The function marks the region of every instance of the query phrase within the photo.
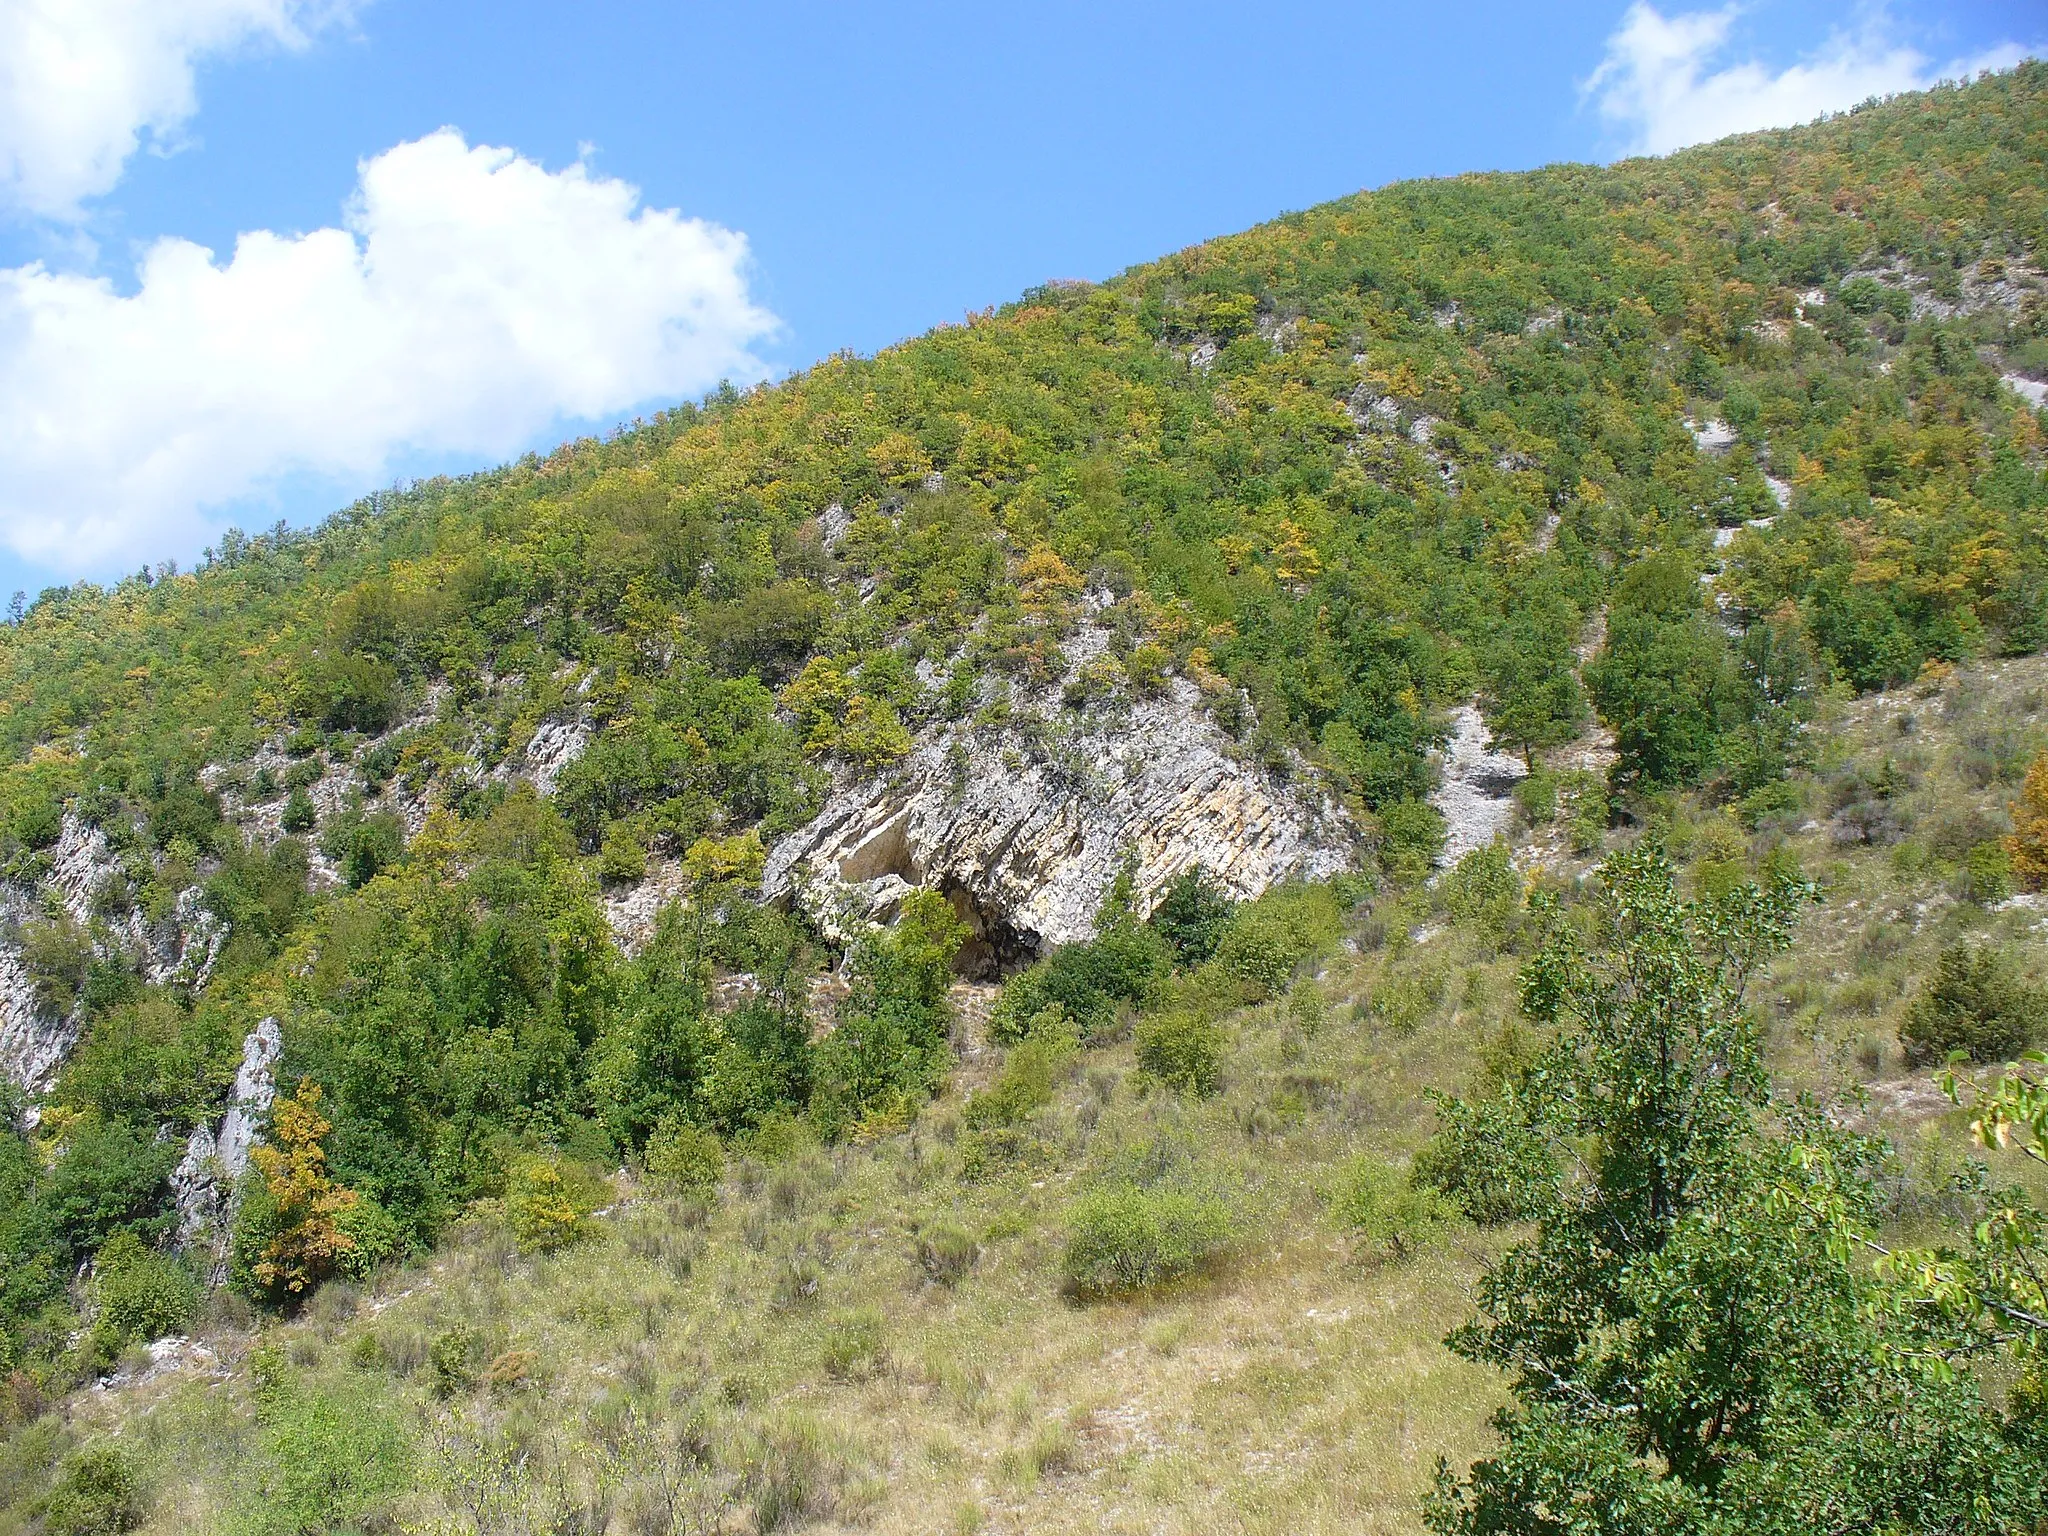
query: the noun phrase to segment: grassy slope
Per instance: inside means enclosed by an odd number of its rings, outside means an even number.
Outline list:
[[[112,1434],[134,1449],[156,1496],[149,1530],[289,1529],[294,1498],[314,1517],[350,1507],[413,1529],[571,1529],[694,1529],[656,1503],[726,1505],[762,1525],[811,1517],[870,1529],[1409,1530],[1436,1456],[1460,1463],[1482,1447],[1496,1384],[1440,1349],[1496,1236],[1459,1231],[1405,1263],[1362,1251],[1327,1218],[1321,1195],[1346,1157],[1410,1152],[1431,1129],[1424,1088],[1465,1085],[1512,1004],[1515,958],[1411,896],[1388,896],[1322,970],[1320,1028],[1275,1005],[1239,1015],[1222,1095],[1196,1107],[1143,1088],[1125,1044],[1093,1050],[1039,1122],[1040,1162],[989,1183],[958,1176],[961,1099],[994,1065],[969,1030],[956,1080],[903,1136],[735,1168],[706,1208],[622,1196],[595,1239],[556,1258],[521,1257],[486,1216],[458,1228],[432,1259],[358,1290],[330,1285],[299,1320],[266,1323],[221,1298],[202,1335],[219,1364],[80,1395],[0,1448],[0,1533],[18,1529],[58,1453]],[[1522,313],[1551,300],[1611,311],[1596,286],[1610,271],[1721,334],[1749,320],[1736,254],[1790,274],[1789,247],[1834,238],[1846,165],[1872,167],[1847,206],[1922,240],[1934,209],[1974,228],[2039,226],[2039,169],[2003,162],[2041,117],[2030,83],[1987,171],[1964,184],[1893,173],[1929,123],[1980,91],[1653,164],[1390,189],[1182,254],[1056,316],[1041,306],[924,340],[874,363],[838,363],[682,432],[673,425],[449,488],[201,576],[53,599],[0,647],[11,787],[38,772],[81,787],[55,739],[80,726],[133,765],[244,749],[288,707],[338,592],[395,565],[402,600],[488,571],[521,601],[557,569],[583,580],[543,643],[609,665],[601,634],[639,550],[633,507],[606,497],[605,474],[630,471],[737,526],[787,531],[844,481],[869,492],[866,440],[836,459],[827,415],[881,385],[886,407],[860,428],[933,423],[956,403],[1000,415],[984,397],[901,402],[894,394],[979,367],[1021,389],[1031,326],[1059,336],[1077,399],[1110,351],[1134,400],[1156,385],[1173,451],[1208,432],[1219,461],[1271,452],[1291,476],[1338,457],[1337,439],[1286,461],[1284,443],[1330,432],[1352,315],[1287,362],[1248,338],[1238,394],[1193,383],[1159,341],[1216,320],[1205,301],[1242,292],[1305,313],[1362,270],[1402,302],[1369,319],[1417,357],[1464,351],[1419,308],[1450,292],[1510,315],[1484,359],[1517,418],[1469,423],[1466,509],[1412,521],[1388,500],[1324,545],[1358,571],[1408,571],[1398,606],[1470,605],[1443,553],[1511,558],[1548,503],[1565,500],[1566,576],[1597,598],[1596,554],[1649,540],[1706,554],[1702,499],[1729,478],[1696,460],[1675,419],[1691,401],[1661,373],[1590,442],[1544,412],[1585,380],[1545,346],[1547,376],[1514,374]],[[1890,1033],[1943,938],[1998,931],[2040,971],[2039,914],[1955,901],[1956,854],[1990,833],[2043,729],[2048,666],[2035,658],[1971,668],[1944,691],[1829,703],[1804,810],[1780,834],[1832,891],[1764,994],[1782,1081],[1829,1091],[1877,1080],[1881,1112],[1936,1132],[1896,1204],[1903,1223],[1939,1218],[1938,1174],[1962,1138],[1900,1063]],[[1241,1235],[1229,1261],[1199,1282],[1141,1303],[1078,1305],[1059,1296],[1057,1253],[1073,1190],[1123,1140],[1182,1137],[1235,1188]],[[1086,483],[1091,453],[1114,459],[1127,497],[1146,491],[1159,423],[1137,410],[1114,441],[1049,437],[1037,502],[1014,485],[990,493],[1018,545],[1045,531],[1083,558],[1120,545]],[[1157,501],[1189,525],[1136,551],[1146,576],[1284,651],[1291,599],[1220,572],[1214,534],[1263,526],[1242,507],[1211,508],[1197,476]],[[1825,825],[1852,770],[1870,781],[1889,758],[1899,845],[1838,845]],[[1542,230],[1552,208],[1593,216],[1600,239],[1550,270],[1489,246],[1489,218]],[[981,1239],[977,1270],[952,1288],[931,1284],[914,1258],[918,1231],[943,1216]],[[1841,374],[1875,392],[1867,357],[1839,367],[1731,342],[1743,377]],[[436,1394],[435,1342],[469,1335],[476,1364],[501,1361],[505,1384]],[[1680,797],[1640,808],[1688,856],[1720,815]],[[1858,461],[1819,414],[1772,431],[1849,475]],[[1484,478],[1518,433],[1542,438],[1543,484]],[[1763,191],[1806,211],[1787,246],[1770,250]],[[1222,483],[1274,495],[1322,485],[1239,472]],[[1401,214],[1451,235],[1414,260]],[[1374,998],[1434,998],[1397,1030]],[[1567,496],[1586,469],[1610,476],[1612,500]],[[1656,349],[1646,333],[1615,351],[1624,373]],[[427,653],[400,657],[410,688],[442,663]],[[1416,526],[1440,542],[1410,568]],[[585,558],[609,530],[627,553]],[[404,609],[423,635],[445,615]],[[542,1518],[577,1505],[581,1527]]]
[[[479,1445],[529,1457],[511,1503],[545,1506],[555,1477],[637,1530],[676,1441],[706,1446],[711,1488],[756,1516],[794,1503],[831,1530],[1411,1531],[1436,1457],[1459,1464],[1483,1448],[1496,1381],[1442,1349],[1441,1336],[1468,1313],[1479,1267],[1506,1236],[1460,1228],[1406,1261],[1371,1252],[1332,1223],[1323,1196],[1350,1155],[1405,1156],[1433,1127],[1424,1088],[1466,1086],[1512,1005],[1516,955],[1436,912],[1421,893],[1384,899],[1319,971],[1320,1025],[1283,1000],[1238,1014],[1223,1093],[1197,1105],[1145,1088],[1124,1045],[1090,1051],[1038,1121],[1040,1161],[979,1184],[958,1176],[959,1104],[997,1065],[968,1025],[956,1080],[908,1134],[871,1146],[798,1150],[781,1163],[738,1162],[709,1203],[629,1193],[592,1241],[553,1258],[522,1256],[490,1221],[465,1225],[431,1263],[381,1277],[367,1292],[331,1285],[299,1321],[257,1326],[227,1305],[206,1335],[226,1379],[174,1375],[77,1400],[75,1431],[140,1444],[163,1489],[151,1531],[227,1529],[246,1512],[228,1468],[274,1466],[251,1396],[250,1350],[280,1350],[298,1392],[355,1403],[418,1438],[419,1488],[396,1504],[404,1522],[449,1520],[491,1483]],[[1900,1059],[1892,1032],[1940,943],[1963,934],[2009,941],[2037,976],[2048,966],[2034,907],[1993,910],[1956,898],[1955,823],[1997,819],[2026,759],[2048,745],[2048,657],[1967,670],[1945,687],[1834,703],[1821,723],[1826,759],[1801,785],[1820,824],[1789,841],[1830,895],[1760,990],[1779,1087],[1842,1096],[1875,1081],[1871,1114],[1907,1152],[1892,1207],[1901,1230],[1925,1231],[1947,1214],[1940,1187],[1966,1150],[1960,1121]],[[1185,1139],[1236,1188],[1242,1238],[1229,1260],[1199,1281],[1141,1301],[1080,1305],[1059,1294],[1063,1214],[1085,1172],[1130,1138],[1161,1132]],[[1839,844],[1824,819],[1839,785],[1888,761],[1903,772],[1894,845]],[[474,1334],[476,1360],[524,1358],[522,1384],[436,1396],[431,1349],[448,1334]],[[982,1238],[978,1268],[951,1287],[932,1282],[917,1260],[916,1234],[948,1219]],[[1660,830],[1687,858],[1711,852],[1717,812],[1674,799]],[[1399,1026],[1372,1005],[1418,983],[1439,1001]],[[815,1297],[798,1298],[791,1275],[816,1277]]]

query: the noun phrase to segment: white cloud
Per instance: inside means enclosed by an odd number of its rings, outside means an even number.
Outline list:
[[[1643,0],[1637,0],[1609,39],[1604,61],[1585,85],[1603,119],[1626,135],[1631,152],[1660,153],[1750,130],[1797,125],[1877,96],[1924,88],[1943,78],[1968,78],[1982,69],[2007,69],[2029,55],[2026,48],[2007,42],[1979,56],[1936,68],[1926,56],[1891,37],[1881,10],[1856,31],[1835,33],[1815,55],[1775,73],[1755,60],[1720,65],[1741,5],[1667,16]]]
[[[168,546],[196,544],[206,529],[205,511],[299,470],[366,481],[405,451],[504,457],[559,419],[597,416],[767,371],[748,349],[777,323],[748,298],[745,236],[668,210],[640,209],[637,188],[572,167],[554,174],[506,149],[472,146],[446,128],[365,161],[343,226],[291,237],[263,231],[241,235],[227,265],[193,242],[164,238],[144,254],[138,291],[122,296],[106,280],[51,272],[39,264],[0,272],[0,539],[25,558],[75,571],[108,568]]]
[[[312,32],[352,12],[355,0],[0,0],[0,202],[43,217],[75,218],[81,200],[110,191],[147,130],[157,144],[169,145],[196,109],[194,69],[200,59],[250,45],[303,47]]]

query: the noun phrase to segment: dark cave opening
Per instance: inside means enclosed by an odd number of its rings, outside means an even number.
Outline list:
[[[984,908],[964,885],[948,880],[941,884],[939,889],[971,931],[954,962],[954,971],[966,981],[995,982],[1032,964],[1041,954],[1038,936],[1015,926]]]

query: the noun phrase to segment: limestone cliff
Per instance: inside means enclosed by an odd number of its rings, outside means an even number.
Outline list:
[[[56,1010],[40,992],[24,953],[22,925],[42,921],[68,922],[89,935],[93,951],[103,957],[119,955],[152,984],[178,983],[201,988],[210,974],[226,936],[225,926],[206,908],[197,885],[180,890],[170,911],[152,917],[131,903],[112,911],[101,898],[126,875],[104,832],[67,811],[58,841],[47,851],[45,872],[32,884],[0,884],[0,1069],[14,1084],[35,1093],[47,1087],[77,1038],[80,1023],[76,1007]]]
[[[1249,759],[1202,709],[1195,684],[1171,677],[1149,697],[1123,695],[1068,709],[1054,692],[1037,706],[1019,705],[1000,726],[940,722],[921,731],[907,757],[879,775],[841,774],[820,814],[771,848],[763,880],[768,895],[801,901],[828,929],[890,918],[908,890],[923,885],[945,891],[976,932],[962,968],[983,975],[1056,945],[1092,937],[1097,911],[1121,867],[1131,861],[1141,911],[1182,871],[1199,864],[1236,896],[1249,898],[1286,879],[1326,877],[1353,864],[1361,829],[1302,769],[1289,778]],[[1085,624],[1065,645],[1070,680],[1107,648],[1105,631]]]

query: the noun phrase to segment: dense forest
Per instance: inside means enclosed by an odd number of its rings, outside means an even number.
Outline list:
[[[226,1291],[261,1325],[433,1254],[487,1217],[542,1257],[586,1239],[617,1170],[699,1201],[731,1168],[918,1145],[959,1064],[949,986],[967,930],[945,898],[916,891],[891,926],[847,934],[761,892],[763,855],[849,777],[888,773],[922,731],[995,731],[1036,699],[1057,719],[1189,683],[1246,761],[1340,801],[1364,835],[1346,876],[1234,902],[1193,870],[1162,892],[1113,891],[1091,941],[1042,954],[1007,980],[986,1024],[1001,1076],[969,1097],[948,1149],[967,1184],[1043,1174],[1024,1128],[1088,1062],[1124,1050],[1153,1105],[1216,1095],[1237,1009],[1322,1010],[1300,977],[1406,902],[1435,907],[1519,976],[1485,1082],[1442,1093],[1412,1176],[1356,1169],[1334,1208],[1395,1256],[1450,1222],[1488,1235],[1481,1315],[1452,1344],[1508,1384],[1493,1445],[1442,1472],[1426,1518],[1444,1532],[2033,1531],[2048,1470],[2043,1218],[1984,1172],[1947,1231],[1885,1228],[1882,1140],[1773,1087],[1749,986],[1788,946],[1820,890],[1786,844],[1814,819],[1825,711],[2047,647],[2048,66],[2020,70],[1659,159],[1399,184],[1294,214],[1096,283],[1055,283],[869,358],[845,356],[487,473],[379,493],[310,530],[224,535],[201,563],[19,598],[0,633],[0,850],[10,946],[34,1016],[77,1043],[0,1104],[0,1418],[23,1530],[131,1530],[146,1517],[133,1458],[54,1428],[49,1405],[210,1308],[206,1264],[179,1247],[173,1173],[191,1131],[219,1117],[259,1020],[277,1021],[279,1095],[224,1251]],[[1171,1137],[1096,1175],[1061,1261],[1075,1303],[1148,1291],[1201,1268],[1243,1225]],[[1527,877],[1490,849],[1426,886],[1443,838],[1434,755],[1467,700],[1530,769],[1523,800],[1588,862],[1579,877]],[[275,1352],[256,1360],[253,1416],[274,1470],[317,1452],[387,1479],[269,1492],[236,1530],[374,1530],[420,1450],[348,1438]],[[1957,946],[1917,1015],[1910,1057],[2003,1063],[2037,1040],[2041,994],[1999,954]],[[1995,897],[2048,879],[2048,767],[2022,788],[1993,772],[2022,808],[1940,855]],[[1986,1135],[2040,1153],[2044,1103],[2025,1075],[1982,1085]],[[1828,805],[1875,848],[1903,782],[1888,755]],[[622,947],[602,900],[664,866],[677,882],[646,943]],[[757,1529],[811,1517],[764,1494],[761,1446],[730,1463]],[[476,1345],[437,1351],[432,1402],[484,1390]],[[57,897],[69,847],[114,864],[81,912]],[[1703,876],[1666,846],[1689,816],[1733,842]],[[917,1263],[949,1286],[970,1241],[931,1227]],[[1388,978],[1365,1022],[1439,1006]],[[1552,753],[1610,732],[1605,772],[1552,765]],[[1077,671],[1061,650],[1085,619],[1111,642]],[[203,937],[168,964],[137,938],[170,929]],[[572,733],[545,775],[512,772]]]

